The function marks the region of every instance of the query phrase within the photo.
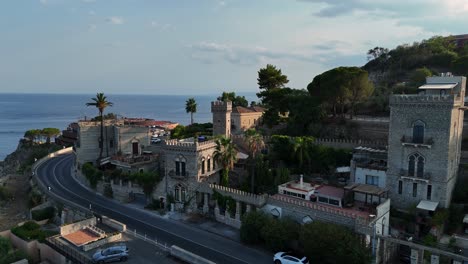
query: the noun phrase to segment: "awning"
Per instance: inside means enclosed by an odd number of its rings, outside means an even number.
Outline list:
[[[419,89],[452,89],[459,83],[450,83],[446,84],[426,84],[419,87]]]
[[[425,200],[421,200],[417,207],[419,209],[430,211],[435,211],[438,205],[438,202],[434,202]]]
[[[310,216],[306,215],[308,216],[303,217],[302,222],[302,223],[306,224],[314,221],[313,220]]]
[[[278,217],[280,216],[280,213],[278,209],[276,208],[275,208],[270,211],[273,216]]]
[[[468,223],[468,214],[466,214],[463,219],[463,223]]]
[[[246,154],[241,152],[237,152],[236,157],[238,159],[246,159],[250,156]]]
[[[350,167],[348,166],[344,167],[337,167],[336,170],[337,173],[345,173],[350,172]]]

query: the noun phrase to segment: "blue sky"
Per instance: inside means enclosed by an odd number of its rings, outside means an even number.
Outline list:
[[[290,78],[289,86],[295,88],[305,88],[315,75],[336,66],[349,65],[362,66],[366,61],[366,51],[376,46],[392,48],[399,44],[416,42],[435,35],[468,34],[468,1],[464,0],[287,0],[17,0],[2,0],[0,4],[0,92],[41,93],[94,93],[100,90],[107,93],[154,94],[217,94],[221,91],[257,92],[257,71],[268,63],[276,65]]]

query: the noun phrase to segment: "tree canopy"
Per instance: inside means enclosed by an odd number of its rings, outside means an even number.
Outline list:
[[[373,84],[369,81],[368,72],[357,67],[337,67],[314,77],[313,81],[307,86],[307,89],[312,96],[319,99],[320,102],[326,104],[331,110],[334,115],[336,115],[339,108],[341,116],[345,114],[345,110],[348,106],[351,116],[356,110],[356,105],[364,101],[373,93],[374,89]]]
[[[232,106],[234,107],[237,106],[248,107],[248,102],[245,96],[237,96],[235,92],[223,92],[222,95],[217,98],[218,101],[224,101],[222,102],[230,101],[232,102]]]

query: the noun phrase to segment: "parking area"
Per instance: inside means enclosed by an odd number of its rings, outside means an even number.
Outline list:
[[[98,250],[104,249],[114,245],[126,244],[129,249],[129,259],[124,263],[149,263],[172,264],[178,264],[183,263],[169,256],[165,251],[158,247],[148,242],[141,239],[135,238],[133,235],[123,234],[122,240],[117,242],[106,244],[105,246],[89,251],[88,254],[91,257]]]

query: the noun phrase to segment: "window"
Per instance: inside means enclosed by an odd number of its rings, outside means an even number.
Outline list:
[[[424,167],[425,161],[424,157],[417,153],[415,153],[410,156],[409,155],[408,172],[408,176],[412,176],[423,177],[424,175]]]
[[[216,162],[217,161],[213,160],[213,170],[217,169],[216,168]]]
[[[422,178],[424,175],[424,158],[420,156],[418,159],[417,168],[417,177],[418,177]]]
[[[424,141],[424,123],[421,121],[419,120],[415,122],[413,126],[413,143],[423,143]]]
[[[181,174],[182,176],[186,176],[186,164],[187,163],[183,162],[181,164]]]
[[[209,172],[211,169],[211,160],[212,159],[208,158],[207,163],[207,171]]]
[[[176,160],[175,165],[176,173],[175,171],[176,176],[180,176],[180,163],[181,162],[177,161]]]
[[[410,176],[414,176],[415,170],[415,158],[414,156],[410,156],[409,160],[408,171],[408,175]]]
[[[403,184],[401,180],[398,182],[398,194],[402,194]]]
[[[318,201],[324,203],[328,203],[328,200],[330,200],[326,197],[319,196],[318,199]]]
[[[427,200],[431,200],[432,192],[432,185],[427,185]]]
[[[337,206],[339,206],[339,200],[331,199],[329,199],[329,204]]]
[[[417,197],[417,183],[413,183],[413,197]]]
[[[371,185],[378,186],[379,184],[379,178],[378,176],[366,175],[366,184]]]
[[[114,140],[112,139],[110,139],[109,143],[109,147],[112,148],[114,147]]]
[[[201,163],[201,173],[204,174],[205,172],[205,160],[203,159]]]
[[[175,193],[174,197],[175,201],[180,201],[180,191],[179,186],[176,186],[175,189]]]
[[[186,189],[182,187],[181,190],[181,201],[184,202],[186,201]]]

